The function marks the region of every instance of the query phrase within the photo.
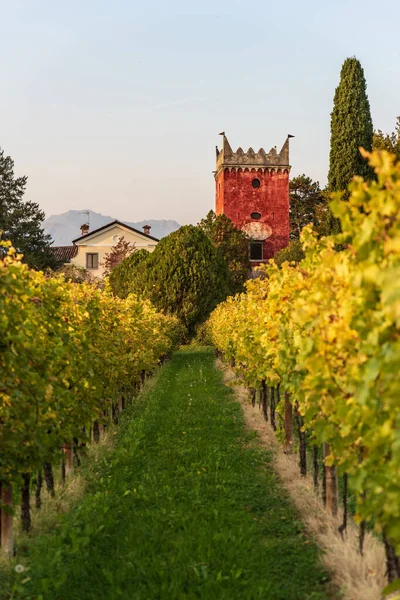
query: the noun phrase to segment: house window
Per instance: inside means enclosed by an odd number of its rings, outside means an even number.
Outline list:
[[[86,268],[89,269],[98,269],[98,253],[86,253]]]
[[[251,241],[250,244],[250,260],[258,261],[263,260],[263,242],[261,241]]]
[[[257,178],[256,178],[252,180],[252,184],[253,188],[259,188],[260,186],[260,180]]]
[[[252,212],[250,216],[251,216],[251,218],[255,220],[259,220],[261,218],[261,214],[258,212]]]

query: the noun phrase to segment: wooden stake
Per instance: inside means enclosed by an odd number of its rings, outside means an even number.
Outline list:
[[[288,454],[293,453],[293,407],[290,401],[290,396],[288,392],[285,392],[284,429],[285,435],[285,439],[284,452]]]
[[[275,409],[275,388],[271,386],[270,401],[270,407],[271,425],[274,431],[276,431]]]
[[[68,443],[63,446],[63,450],[65,457],[65,473],[67,477],[72,474],[74,470],[73,457],[73,447],[71,442]]]
[[[54,481],[53,472],[51,463],[45,462],[43,466],[44,468],[44,474],[46,486],[48,493],[53,497],[55,496]]]
[[[21,491],[21,517],[22,529],[25,533],[29,533],[31,526],[30,503],[30,473],[23,473],[23,485]]]
[[[389,583],[391,583],[400,577],[400,561],[392,544],[388,540],[385,534],[383,536],[386,558],[387,574]]]
[[[346,531],[347,527],[348,505],[347,507],[348,501],[348,476],[346,472],[343,476],[343,493],[342,497],[343,507],[343,519],[342,523],[338,529],[340,534],[341,534],[342,538],[344,538],[344,534]]]
[[[43,471],[39,470],[37,476],[36,486],[35,495],[35,503],[36,509],[40,509],[41,507],[41,493],[43,482],[42,472]]]
[[[335,466],[325,466],[324,471],[325,480],[326,498],[326,508],[329,513],[336,516],[338,509],[338,486],[336,468]],[[325,443],[323,445],[323,449],[324,461],[328,455],[329,456],[330,452],[330,448],[329,444]]]
[[[297,425],[297,429],[299,442],[299,461],[300,473],[304,478],[307,474],[307,456],[306,437],[306,433],[302,430],[303,424],[303,420],[298,409],[298,404],[296,400],[295,407],[295,417]]]
[[[14,552],[13,516],[13,515],[3,509],[1,511],[1,547],[7,556],[13,556]],[[5,487],[3,484],[1,492],[1,504],[11,510],[13,509],[12,491],[12,487]]]
[[[313,447],[313,479],[314,489],[318,489],[319,485],[319,469],[318,450],[318,446],[314,444]]]
[[[266,421],[268,422],[268,388],[264,379],[262,382],[262,390],[263,394],[262,401],[263,412],[265,420]]]

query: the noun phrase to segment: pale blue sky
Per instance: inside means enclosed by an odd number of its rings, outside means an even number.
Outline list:
[[[29,175],[27,197],[38,202],[48,215],[85,207],[125,220],[160,218],[195,223],[214,206],[215,145],[219,142],[218,131],[225,130],[232,147],[281,147],[288,132],[295,135],[291,149],[292,175],[305,173],[325,185],[328,166],[330,113],[342,63],[347,56],[357,56],[365,69],[374,127],[393,131],[396,116],[400,114],[400,44],[399,39],[400,3],[395,0],[353,0],[255,1],[110,0],[0,0],[1,77],[0,114],[0,146],[14,158],[16,173]]]

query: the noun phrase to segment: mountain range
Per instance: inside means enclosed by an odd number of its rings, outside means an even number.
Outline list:
[[[89,223],[90,232],[110,222],[115,220],[115,217],[108,216],[89,210],[70,210],[58,215],[52,215],[45,220],[43,225],[46,232],[52,236],[54,246],[65,246],[72,245],[72,241],[80,236],[81,232],[80,228],[82,224]],[[144,225],[150,225],[151,229],[150,234],[159,239],[168,235],[179,228],[180,226],[175,220],[155,220],[151,219],[137,222],[122,221],[132,227],[141,231]]]

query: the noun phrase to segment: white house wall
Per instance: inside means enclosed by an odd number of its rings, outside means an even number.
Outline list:
[[[90,273],[97,277],[102,277],[104,269],[100,264],[104,261],[105,257],[118,242],[117,240],[114,240],[114,236],[124,237],[125,241],[135,244],[137,250],[143,249],[152,252],[158,243],[144,234],[139,234],[124,228],[119,225],[116,225],[111,228],[93,234],[93,236],[83,239],[81,243],[78,239],[75,243],[78,247],[78,253],[71,261],[72,264],[86,268],[86,253],[98,253],[98,269],[89,269]]]

